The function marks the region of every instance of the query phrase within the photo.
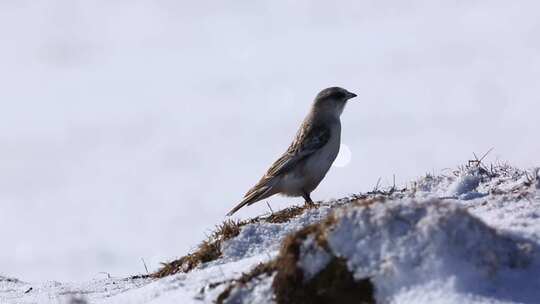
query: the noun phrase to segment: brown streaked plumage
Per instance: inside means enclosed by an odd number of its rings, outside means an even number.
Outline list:
[[[255,186],[246,193],[243,200],[226,215],[230,216],[244,206],[249,205],[278,193],[288,196],[302,196],[307,203],[312,203],[310,193],[315,189],[325,176],[339,151],[341,129],[340,116],[348,100],[357,96],[340,87],[332,87],[323,90],[316,96],[311,109],[297,133],[295,138],[287,150],[268,170]]]

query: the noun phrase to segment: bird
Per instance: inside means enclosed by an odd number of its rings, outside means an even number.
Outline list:
[[[305,204],[312,205],[314,204],[310,196],[311,192],[319,185],[327,173],[338,154],[340,149],[341,127],[340,117],[348,101],[358,95],[339,87],[329,87],[321,91],[316,95],[309,112],[303,121],[294,139],[284,154],[274,162],[257,184],[247,192],[241,202],[226,215],[231,216],[241,208],[247,206],[276,194],[294,197],[303,197]]]

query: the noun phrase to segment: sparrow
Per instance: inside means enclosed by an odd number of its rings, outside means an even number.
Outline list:
[[[341,126],[340,117],[348,101],[358,95],[339,87],[330,87],[319,92],[315,98],[309,111],[295,137],[285,153],[277,160],[273,164],[255,186],[250,189],[244,196],[243,200],[226,215],[231,216],[241,208],[247,206],[276,194],[294,197],[303,197],[306,204],[313,204],[310,195],[323,179],[337,156],[340,148]]]

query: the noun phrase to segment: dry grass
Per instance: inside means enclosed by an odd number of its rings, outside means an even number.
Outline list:
[[[186,273],[200,265],[220,258],[222,254],[221,248],[221,244],[225,241],[235,237],[239,234],[241,229],[244,225],[261,222],[272,223],[285,223],[302,214],[307,210],[320,207],[319,204],[308,205],[307,203],[301,206],[292,206],[264,217],[258,217],[244,221],[239,221],[227,220],[217,226],[214,232],[209,236],[207,240],[203,241],[194,252],[180,258],[167,263],[163,263],[161,268],[148,276],[155,278],[160,278],[179,273]],[[352,200],[348,203],[363,205],[368,205],[381,200],[380,198],[363,199],[357,198]],[[308,233],[302,230],[297,233]]]
[[[210,236],[207,240],[203,241],[194,252],[173,261],[167,263],[163,263],[161,268],[150,276],[154,278],[160,278],[182,272],[188,272],[200,265],[217,259],[222,256],[221,246],[222,242],[237,236],[240,233],[241,227],[251,222],[248,221],[238,221],[228,220],[217,226],[215,231]]]
[[[220,225],[216,226],[216,230],[210,235],[208,239],[202,242],[195,251],[174,261],[163,263],[161,268],[157,271],[149,276],[155,278],[160,278],[181,272],[185,273],[204,263],[218,259],[222,254],[221,249],[221,245],[223,241],[236,237],[240,233],[241,227],[248,224],[260,222],[277,223],[282,223],[290,221],[293,218],[302,214],[305,210],[316,207],[316,205],[305,205],[301,206],[294,206],[271,214],[265,217],[258,217],[245,221],[240,221],[226,220]]]
[[[377,203],[384,203],[387,199],[387,197],[379,195],[377,196],[376,196],[364,199],[359,199],[352,202],[351,203],[350,205],[352,206],[359,207],[369,207],[374,204]]]
[[[242,226],[246,225],[249,222],[241,221],[226,220],[220,225],[216,226],[216,229],[209,238],[217,240],[219,239],[223,240],[227,240],[237,236],[240,232]]]
[[[319,205],[313,204],[314,205],[305,204],[301,206],[294,206],[286,208],[277,212],[275,212],[268,216],[264,218],[264,221],[270,223],[284,223],[290,221],[291,219],[300,215],[309,209],[315,208]]]
[[[151,276],[150,274],[149,274],[142,274],[138,275],[134,275],[127,278],[127,280],[145,279],[152,277]]]

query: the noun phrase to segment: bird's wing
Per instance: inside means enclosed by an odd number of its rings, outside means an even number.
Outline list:
[[[267,194],[274,178],[279,175],[287,172],[296,166],[299,162],[323,147],[329,140],[331,135],[331,131],[329,127],[325,125],[316,125],[306,122],[304,122],[297,134],[295,139],[284,154],[276,161],[273,164],[259,182],[246,193],[244,197],[246,198],[254,196],[258,193]],[[253,198],[253,202],[262,199],[258,196]]]
[[[298,132],[295,139],[288,149],[270,168],[266,174],[266,177],[273,177],[288,171],[301,161],[321,148],[329,141],[331,134],[330,128],[328,126],[321,124],[316,125],[308,123],[304,123]]]

